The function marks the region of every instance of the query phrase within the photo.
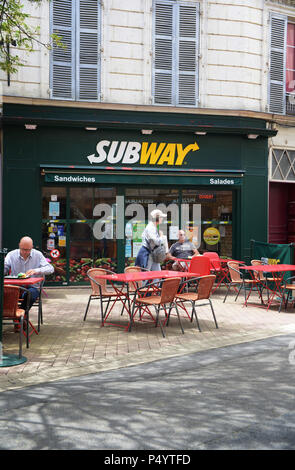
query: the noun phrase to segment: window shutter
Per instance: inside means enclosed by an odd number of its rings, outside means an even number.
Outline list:
[[[53,0],[51,6],[52,10],[51,19],[51,31],[60,36],[64,47],[59,47],[53,46],[51,58],[51,84],[52,96],[53,98],[74,99],[74,80],[73,76],[74,72],[74,36],[73,19],[72,0]]]
[[[198,5],[191,5],[179,4],[179,32],[178,55],[178,105],[190,105],[195,106],[197,101],[198,93],[198,48],[199,26],[199,18]]]
[[[190,4],[183,2],[174,2],[162,0],[154,1],[154,58],[153,81],[153,88],[154,104],[160,104],[190,106],[195,106],[198,99],[198,80],[199,4]]]
[[[154,19],[154,63],[153,80],[154,84],[153,88],[154,102],[157,104],[173,104],[173,31],[174,27],[173,16],[173,4],[165,2],[155,2]]]
[[[81,100],[97,100],[99,95],[99,59],[100,55],[99,48],[100,31],[99,27],[100,23],[99,19],[100,7],[98,0],[79,0],[79,4],[77,22],[77,56],[76,65],[77,98]]]
[[[270,42],[270,64],[269,87],[269,108],[270,112],[284,114],[285,112],[285,64],[286,44],[287,22],[287,16],[276,14],[271,14],[270,23],[271,21]]]

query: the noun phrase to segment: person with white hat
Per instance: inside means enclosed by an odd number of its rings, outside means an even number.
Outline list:
[[[142,234],[142,245],[139,251],[135,261],[135,265],[140,267],[145,268],[151,271],[156,271],[161,269],[160,262],[156,262],[153,258],[152,253],[155,248],[165,244],[165,239],[163,235],[162,231],[159,231],[158,226],[163,222],[163,218],[168,217],[160,210],[155,208],[150,214],[151,219],[145,228]]]

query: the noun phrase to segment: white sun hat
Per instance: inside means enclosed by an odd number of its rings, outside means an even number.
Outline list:
[[[155,219],[157,217],[161,217],[163,218],[168,216],[161,211],[162,210],[156,209],[154,210],[150,213],[150,214],[153,219]]]

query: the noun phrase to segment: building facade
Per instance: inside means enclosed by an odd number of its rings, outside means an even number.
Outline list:
[[[31,235],[38,246],[48,253],[58,251],[57,268],[53,282],[67,284],[83,282],[88,266],[109,264],[120,272],[135,257],[140,243],[140,231],[146,222],[151,208],[160,204],[169,213],[164,228],[169,244],[174,242],[178,226],[186,229],[200,250],[216,250],[222,255],[250,261],[250,239],[280,242],[289,240],[288,228],[293,198],[294,125],[295,119],[293,100],[295,69],[295,8],[290,1],[237,0],[216,2],[188,0],[135,0],[131,2],[114,0],[53,0],[34,7],[28,3],[32,23],[40,25],[40,42],[48,43],[50,33],[60,34],[65,47],[49,50],[41,46],[23,59],[27,62],[8,83],[4,72],[0,75],[3,91],[2,132],[3,176],[3,246],[13,249],[23,234]],[[285,230],[279,230],[285,213]]]

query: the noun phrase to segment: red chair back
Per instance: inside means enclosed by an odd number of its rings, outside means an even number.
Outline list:
[[[206,252],[202,255],[210,259],[212,267],[214,270],[219,271],[221,268],[221,264],[219,256],[216,252]]]
[[[196,256],[191,259],[191,260],[189,268],[189,272],[198,274],[198,276],[210,275],[210,269],[211,267],[209,258],[202,256]]]

